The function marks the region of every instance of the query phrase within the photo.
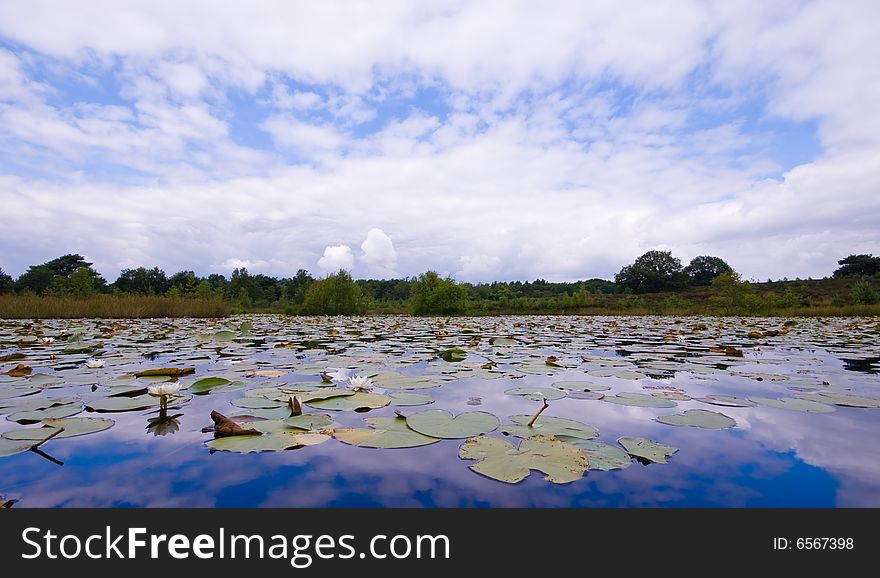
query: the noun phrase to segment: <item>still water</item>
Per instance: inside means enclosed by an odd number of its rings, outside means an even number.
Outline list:
[[[770,319],[641,317],[363,318],[301,318],[264,315],[218,320],[61,320],[37,322],[0,321],[0,357],[21,352],[24,358],[3,360],[0,370],[0,433],[43,426],[38,420],[14,421],[33,401],[54,397],[71,417],[102,417],[116,422],[107,430],[77,437],[50,439],[37,449],[0,458],[0,497],[18,500],[14,507],[880,507],[880,408],[880,403],[880,352],[878,319]],[[397,450],[350,446],[331,437],[334,429],[367,427],[363,418],[405,416],[429,409],[492,413],[504,427],[513,415],[533,415],[542,407],[542,387],[556,392],[541,416],[572,419],[599,430],[595,440],[615,445],[622,436],[646,438],[678,449],[662,464],[634,458],[622,469],[588,471],[573,483],[554,484],[537,470],[517,484],[505,483],[470,470],[475,461],[458,458],[463,439],[444,439],[430,445]],[[392,403],[366,411],[335,411],[304,405],[306,414],[327,414],[333,419],[325,443],[281,451],[238,453],[209,449],[211,411],[277,419],[285,415],[278,393],[347,386],[343,383],[324,384],[320,374],[341,368],[353,375],[378,376],[372,392]],[[89,411],[90,405],[117,396],[155,401],[137,392],[165,378],[135,378],[133,372],[168,367],[196,369],[180,379],[182,397],[170,399],[169,419],[156,424],[157,408],[109,412]],[[655,419],[695,409],[721,413],[735,421],[733,428],[717,429],[669,425]],[[201,395],[186,395],[192,385],[207,377],[219,377],[230,382]],[[663,407],[611,403],[622,393],[662,400]],[[408,392],[430,396],[430,405],[400,406],[392,395]],[[735,396],[742,408],[708,403],[709,395]],[[231,404],[245,398],[267,400],[267,408],[249,409]],[[394,374],[412,377],[418,389],[405,389],[407,382],[382,381]],[[573,381],[584,385],[580,396],[559,386]],[[520,440],[496,430],[486,434],[518,445]],[[85,367],[92,358],[105,362],[101,368]],[[510,392],[534,390],[526,397]]]

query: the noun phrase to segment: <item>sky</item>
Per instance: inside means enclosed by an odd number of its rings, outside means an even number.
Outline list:
[[[748,279],[826,277],[849,253],[880,253],[880,60],[876,59],[880,2],[866,1],[528,1],[210,2],[0,0],[0,268],[13,275],[65,253],[82,253],[111,281],[122,269],[142,266],[229,274],[236,268],[282,277],[303,268],[318,276],[344,268],[360,279],[412,276],[430,269],[466,281],[609,278],[647,250],[669,250],[685,264],[696,255],[717,255]]]

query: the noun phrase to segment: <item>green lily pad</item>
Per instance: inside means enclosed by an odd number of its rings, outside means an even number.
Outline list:
[[[15,386],[0,385],[0,399],[7,399],[27,396],[39,393],[42,389],[38,387],[22,386],[17,387]]]
[[[43,419],[43,427],[15,430],[3,433],[3,437],[11,440],[36,442],[44,439],[55,430],[62,429],[64,430],[52,439],[58,439],[74,437],[95,433],[108,429],[114,425],[115,421],[105,418],[79,417],[66,417],[68,418],[48,419]]]
[[[46,408],[14,413],[7,416],[8,420],[20,423],[35,423],[47,419],[68,417],[79,413],[83,411],[84,407],[81,402],[69,403],[71,404],[56,405]]]
[[[491,432],[498,428],[500,423],[497,417],[485,412],[465,412],[454,417],[451,413],[445,410],[437,409],[414,413],[406,418],[407,424],[410,428],[427,436],[446,439],[457,439],[470,437]]]
[[[268,409],[287,406],[284,402],[272,400],[264,398],[250,397],[245,397],[232,400],[230,403],[237,407],[249,409]]]
[[[419,406],[434,403],[434,399],[428,395],[404,392],[397,392],[388,394],[392,399],[391,406]]]
[[[467,352],[458,348],[452,348],[439,352],[438,356],[444,360],[448,362],[459,362],[464,360],[467,356]]]
[[[312,400],[306,401],[307,405],[314,408],[337,411],[366,411],[383,407],[391,404],[392,398],[379,394],[364,392],[354,392],[353,395],[341,396],[336,396],[328,399]]]
[[[250,453],[270,451],[279,451],[320,444],[332,438],[325,434],[306,432],[298,429],[290,428],[285,430],[262,435],[241,435],[216,438],[206,442],[207,446],[215,450],[242,453]]]
[[[835,411],[834,406],[814,401],[789,397],[784,397],[776,399],[760,397],[749,397],[748,399],[757,404],[778,408],[813,413],[829,413]]]
[[[537,436],[523,439],[518,448],[506,440],[485,436],[468,438],[459,448],[459,458],[479,461],[469,466],[471,470],[485,476],[502,482],[514,484],[526,478],[532,470],[538,470],[546,474],[545,480],[559,484],[569,483],[581,478],[588,467],[588,460],[585,454],[575,446],[546,436]]]
[[[559,440],[572,444],[581,449],[587,455],[590,470],[601,470],[605,471],[617,469],[624,469],[632,465],[632,457],[625,451],[619,447],[601,441],[582,439],[565,436],[558,436]]]
[[[534,401],[541,401],[545,399],[550,400],[555,400],[560,399],[566,396],[565,392],[554,388],[534,387],[520,387],[508,389],[504,393],[508,395],[521,396]]]
[[[329,427],[333,422],[331,416],[324,414],[305,414],[297,416],[291,417],[282,420],[286,426],[307,431],[316,430],[320,430]]]
[[[198,395],[208,394],[212,389],[219,387],[226,386],[234,382],[227,379],[218,377],[208,377],[196,381],[189,386],[188,391],[193,394]]]
[[[559,381],[552,384],[553,387],[572,392],[593,392],[606,391],[612,389],[609,385],[597,384],[587,381]]]
[[[147,395],[132,397],[104,397],[86,402],[86,407],[92,411],[103,412],[115,412],[134,411],[154,408],[160,406],[160,397]]]
[[[63,379],[56,376],[45,374],[34,374],[27,378],[28,385],[44,388],[52,387],[63,384]]]
[[[213,336],[213,339],[217,341],[223,342],[232,341],[237,336],[235,332],[227,330],[217,331]]]
[[[642,379],[648,377],[643,373],[631,370],[615,369],[600,369],[588,371],[588,374],[595,377],[616,377],[622,379],[629,379],[633,380]]]
[[[533,416],[523,415],[515,415],[508,418],[514,423],[502,425],[500,431],[504,434],[524,438],[532,437],[536,435],[555,436],[565,436],[580,439],[590,439],[598,436],[598,431],[592,426],[569,419],[547,416],[542,415],[537,418],[532,426],[528,425]]]
[[[700,409],[690,409],[681,414],[657,417],[656,421],[669,425],[684,426],[689,426],[707,429],[726,429],[734,427],[737,423],[734,419],[724,414]]]
[[[371,428],[343,428],[335,430],[334,437],[344,443],[355,446],[362,447],[391,449],[416,447],[433,444],[441,440],[438,438],[424,435],[409,428],[406,419],[398,417],[393,418],[377,417],[364,420]]]
[[[376,386],[388,389],[420,389],[437,387],[439,384],[436,380],[425,376],[407,376],[389,372],[383,372],[370,377]]]
[[[339,397],[347,397],[355,395],[358,392],[348,389],[326,388],[318,388],[314,390],[306,390],[290,392],[286,389],[284,390],[285,398],[295,395],[304,403],[316,402],[328,400]]]
[[[663,399],[647,394],[627,392],[623,392],[613,396],[604,396],[603,401],[616,404],[639,407],[670,408],[677,405],[674,401]]]
[[[798,395],[797,397],[821,403],[832,404],[845,407],[868,408],[880,408],[880,399],[871,398],[848,394],[828,392],[819,392],[821,393]]]
[[[588,391],[569,391],[566,396],[567,397],[572,399],[587,400],[603,400],[606,395],[600,392]]]
[[[704,397],[694,398],[694,400],[709,404],[728,407],[754,407],[756,404],[748,399],[734,396],[712,394]]]
[[[57,430],[53,427],[51,431],[45,432],[45,436],[35,441],[33,440],[12,440],[5,437],[0,437],[0,457],[5,457],[10,456],[27,451],[45,441],[54,434]]]
[[[656,463],[667,463],[667,458],[679,450],[669,445],[668,446],[646,438],[622,437],[617,441],[631,456],[638,457]]]

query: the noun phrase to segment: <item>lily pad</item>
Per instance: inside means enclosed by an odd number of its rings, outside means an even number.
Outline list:
[[[44,439],[55,430],[62,429],[64,430],[53,439],[70,438],[99,432],[108,429],[114,425],[114,420],[103,418],[81,417],[69,417],[56,419],[43,419],[43,427],[15,430],[3,433],[3,437],[11,440],[36,442]]]
[[[233,399],[230,403],[237,407],[251,409],[268,409],[287,406],[284,402],[272,400],[264,398],[252,397],[242,397],[244,398]]]
[[[558,436],[559,440],[572,444],[581,449],[587,456],[590,470],[601,470],[606,471],[616,469],[624,469],[632,465],[632,457],[625,451],[619,447],[601,441],[582,439],[565,436]]]
[[[344,428],[335,430],[334,437],[344,443],[360,447],[392,449],[416,447],[433,444],[441,440],[438,438],[424,435],[415,431],[408,427],[406,419],[398,417],[393,418],[377,417],[364,420],[371,428]]]
[[[315,400],[313,399],[306,401],[307,405],[320,409],[339,411],[366,411],[383,407],[391,404],[392,398],[379,394],[364,392],[355,392],[351,395],[343,396],[337,396],[327,399]]]
[[[434,399],[428,395],[404,392],[397,392],[388,394],[392,399],[391,406],[419,406],[434,403]]]
[[[497,417],[489,413],[479,411],[462,413],[454,417],[451,413],[445,410],[437,409],[414,413],[406,418],[407,424],[410,428],[427,436],[446,439],[457,439],[470,437],[491,432],[498,428],[500,423]]]
[[[667,463],[667,458],[679,450],[669,445],[668,446],[646,438],[624,437],[618,438],[618,443],[632,456],[656,463]]]
[[[503,482],[514,484],[526,478],[532,470],[538,470],[546,474],[545,480],[560,484],[569,483],[581,478],[588,467],[588,460],[585,454],[575,446],[550,437],[538,436],[522,439],[519,448],[505,440],[486,436],[468,438],[459,448],[459,458],[479,461],[468,468],[484,476]]]
[[[868,408],[880,408],[880,399],[871,398],[848,394],[828,392],[820,392],[820,393],[800,395],[797,397],[821,403],[832,404],[845,407]]]
[[[5,457],[10,456],[27,451],[52,437],[57,430],[53,428],[50,432],[45,432],[45,436],[36,440],[12,440],[5,437],[0,437],[0,457]]]
[[[684,426],[689,426],[707,429],[726,429],[734,427],[737,423],[734,419],[724,414],[700,409],[690,409],[681,414],[657,417],[656,421],[669,425]]]
[[[21,387],[0,385],[0,399],[5,399],[21,397],[35,394],[40,392],[42,390],[37,387],[33,387],[25,386]]]
[[[829,413],[835,411],[834,406],[814,401],[789,397],[784,397],[776,399],[760,397],[749,397],[749,400],[757,404],[778,408],[813,413]]]
[[[216,438],[209,441],[205,444],[214,450],[241,453],[250,453],[270,451],[279,451],[320,444],[332,438],[326,434],[306,432],[298,429],[291,428],[273,433],[261,435],[239,435]]]
[[[523,438],[532,437],[536,435],[555,436],[565,436],[580,439],[592,439],[598,435],[598,431],[592,426],[569,419],[542,415],[537,418],[532,426],[528,425],[533,416],[523,415],[515,415],[508,418],[514,423],[502,425],[500,431],[505,434]]]
[[[103,412],[118,412],[142,410],[160,406],[160,397],[147,395],[132,397],[104,397],[86,402],[86,407],[92,411]]]
[[[61,418],[72,416],[82,412],[84,408],[83,404],[79,402],[69,404],[57,405],[46,408],[14,413],[7,416],[8,420],[20,423],[35,423],[46,419]]]
[[[588,391],[571,391],[567,393],[566,397],[573,399],[586,400],[603,400],[606,395],[600,392]]]
[[[734,396],[713,394],[704,397],[694,398],[694,400],[709,404],[728,407],[754,407],[756,404],[748,399]]]
[[[670,408],[677,405],[674,401],[660,398],[647,394],[628,392],[623,392],[613,396],[604,396],[603,401],[616,404],[639,407]]]
[[[554,388],[534,387],[519,387],[509,389],[504,392],[505,394],[515,396],[521,396],[534,401],[541,401],[545,399],[550,400],[555,400],[560,399],[566,396],[565,392]]]
[[[286,426],[298,429],[310,431],[315,430],[320,430],[329,427],[333,422],[331,416],[324,414],[304,414],[298,416],[290,417],[283,420],[283,422]]]
[[[234,382],[227,379],[218,377],[208,377],[196,381],[189,386],[188,391],[193,394],[198,395],[208,394],[212,389],[219,387],[226,386]]]
[[[593,392],[606,391],[611,389],[611,387],[607,385],[593,383],[588,381],[559,381],[552,384],[553,387],[573,392]]]
[[[629,379],[633,380],[642,379],[648,377],[644,374],[636,371],[619,369],[599,369],[590,371],[589,370],[588,374],[595,377],[616,377],[622,379]]]
[[[370,376],[376,386],[388,389],[420,389],[437,387],[439,384],[434,378],[423,376],[407,376],[390,372],[385,372]]]

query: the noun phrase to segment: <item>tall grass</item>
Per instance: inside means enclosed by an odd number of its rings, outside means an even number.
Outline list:
[[[100,295],[87,298],[57,297],[42,297],[30,295],[0,295],[0,318],[15,319],[59,318],[143,318],[166,317],[198,317],[203,318],[224,317],[230,314],[230,306],[220,298],[202,299],[178,298],[159,296],[134,296]]]

